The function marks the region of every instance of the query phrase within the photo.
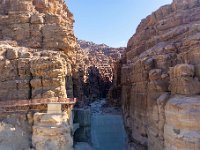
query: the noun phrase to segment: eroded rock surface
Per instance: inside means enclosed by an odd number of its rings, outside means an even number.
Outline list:
[[[64,0],[53,1],[49,0],[28,0],[24,1],[16,0],[2,0],[0,3],[0,23],[0,36],[2,40],[9,39],[15,40],[23,46],[27,46],[33,48],[39,48],[59,50],[63,50],[67,53],[74,49],[75,44],[75,39],[72,28],[73,24],[73,17],[64,3]]]
[[[34,120],[32,140],[33,145],[35,149],[40,150],[48,150],[53,149],[58,150],[73,150],[73,141],[71,133],[71,127],[69,122],[69,118],[68,114],[65,113],[61,114],[45,114],[38,113],[34,114]]]
[[[122,57],[125,50],[126,49],[122,47],[120,48],[113,48],[108,46],[104,44],[95,44],[95,43],[82,40],[78,40],[80,47],[85,54],[86,58],[85,57],[85,62],[86,66],[81,68],[86,76],[85,77],[84,81],[85,83],[83,88],[84,92],[84,95],[90,99],[106,98],[108,93],[111,86],[111,82],[113,81],[114,71],[114,64]],[[82,68],[86,68],[85,70]]]
[[[73,16],[69,11],[63,0],[54,1],[32,0],[21,1],[19,0],[0,1],[0,21],[1,67],[0,69],[2,74],[1,79],[1,100],[29,99],[34,98],[57,97],[67,98],[67,92],[73,96],[73,92],[66,88],[66,76],[71,77],[72,75],[72,71],[71,67],[74,62],[72,61],[75,50],[76,40],[73,31]],[[72,85],[73,87],[73,83],[68,83]]]
[[[73,17],[63,0],[58,0],[54,1],[50,0],[0,0],[0,71],[1,75],[0,80],[0,101],[9,104],[11,99],[12,100],[23,102],[23,100],[44,100],[43,102],[49,98],[58,98],[62,99],[74,97],[73,92],[73,86],[72,77],[74,73],[72,68],[76,62],[75,55],[77,42],[73,32]],[[64,106],[62,109],[66,114],[45,114],[46,106],[45,104],[37,104],[38,106],[25,106],[0,109],[1,116],[0,125],[0,149],[16,150],[17,149],[73,149],[72,124],[68,120],[72,108]],[[6,111],[12,111],[9,113],[2,113]],[[23,112],[18,112],[20,108]]]
[[[0,88],[1,86],[0,95],[0,101],[13,100],[17,100],[17,99],[21,100],[39,98],[49,98],[54,97],[67,98],[66,85],[66,75],[71,73],[67,67],[70,63],[64,53],[65,52],[56,52],[52,50],[44,51],[18,46],[15,42],[5,41],[0,41],[1,50],[0,71],[2,75],[0,78],[1,79]]]
[[[123,111],[126,128],[129,135],[130,150],[132,144],[136,149],[163,150],[192,149],[196,150],[200,149],[200,137],[199,122],[200,118],[199,97],[200,92],[199,89],[199,58],[200,22],[200,2],[197,0],[174,0],[171,5],[165,5],[142,21],[138,27],[134,36],[129,40],[125,58],[122,62],[121,75],[121,79]]]
[[[31,133],[32,131],[31,126],[31,122],[28,122],[32,119],[29,120],[26,114],[20,114],[22,113],[17,114],[9,113],[1,113],[0,118],[0,149],[4,150],[8,150],[25,149],[29,149],[31,145]]]

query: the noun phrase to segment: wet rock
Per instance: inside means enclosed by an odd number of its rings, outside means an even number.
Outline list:
[[[92,116],[90,108],[86,108],[78,109],[77,108],[73,110],[74,112],[74,123],[78,123],[79,124],[79,128],[75,131],[74,136],[74,141],[77,142],[85,142],[90,143],[91,141],[91,114]]]

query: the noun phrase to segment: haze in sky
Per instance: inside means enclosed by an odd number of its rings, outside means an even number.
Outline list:
[[[104,43],[110,46],[115,47],[126,46],[129,39],[134,33],[141,20],[142,19],[149,15],[163,5],[170,4],[173,0],[65,0],[70,10],[73,14],[75,19],[75,24],[74,28],[76,37],[80,39],[85,40],[92,41],[98,44]]]

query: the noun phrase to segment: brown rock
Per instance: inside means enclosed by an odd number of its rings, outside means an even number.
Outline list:
[[[161,79],[161,75],[162,73],[161,69],[152,69],[154,70],[150,70],[149,74],[149,78],[151,81],[156,80],[160,80]]]
[[[176,149],[174,148],[183,149],[192,149],[197,150],[200,148],[200,144],[199,141],[200,137],[199,128],[200,128],[199,123],[200,125],[199,118],[199,96],[195,96],[189,97],[180,96],[178,97],[174,97],[170,99],[165,108],[166,121],[164,131],[165,145],[165,149],[171,149],[169,148]]]
[[[170,82],[171,92],[174,94],[191,95],[195,95],[200,93],[199,86],[200,88],[200,83],[198,79],[193,77],[194,75],[194,67],[193,65],[183,64],[179,64],[181,65],[177,65],[173,68],[171,68],[170,73]]]
[[[73,148],[73,141],[71,135],[71,128],[66,118],[70,119],[69,118],[67,114],[46,114],[36,113],[34,116],[33,135],[32,137],[33,145],[37,150],[49,149],[53,148],[54,149],[58,149],[63,150],[67,149],[72,150]]]
[[[143,20],[138,27],[135,34],[129,40],[125,58],[122,62],[121,67],[118,72],[120,76],[118,80],[121,90],[121,97],[124,120],[128,135],[130,147],[134,146],[137,149],[161,150],[192,149],[199,150],[199,133],[198,128],[200,127],[197,120],[200,120],[198,106],[200,102],[197,101],[200,87],[199,80],[199,36],[200,38],[198,25],[200,9],[199,0],[174,0],[172,4],[164,6],[159,9]],[[182,95],[179,97],[176,95]]]
[[[0,34],[1,41],[0,43],[1,47],[0,54],[2,57],[0,64],[1,78],[1,100],[28,99],[37,98],[56,97],[67,98],[66,85],[73,86],[73,83],[66,83],[65,76],[68,74],[72,74],[72,70],[70,70],[66,67],[72,65],[72,58],[75,52],[76,40],[72,31],[73,25],[73,18],[67,7],[62,0],[55,2],[48,0],[43,1],[39,0],[28,0],[24,1],[18,0],[0,1],[1,16],[0,19],[1,21],[0,26],[1,36]],[[6,39],[10,40],[7,42],[2,42]],[[73,98],[73,91],[70,93]],[[8,84],[12,82],[12,86]]]
[[[43,24],[44,22],[43,16],[40,14],[33,14],[31,17],[31,24]]]
[[[6,52],[6,58],[10,60],[15,59],[19,58],[18,57],[18,51],[17,51],[14,49],[7,49]]]

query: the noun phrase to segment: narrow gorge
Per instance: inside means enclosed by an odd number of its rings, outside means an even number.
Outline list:
[[[200,150],[200,40],[200,0],[174,0],[171,4],[163,6],[141,21],[135,33],[128,42],[127,47],[114,48],[103,44],[97,44],[83,39],[79,40],[74,33],[74,18],[64,0],[0,0],[0,120],[0,150]]]

